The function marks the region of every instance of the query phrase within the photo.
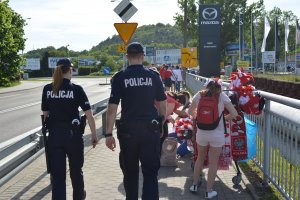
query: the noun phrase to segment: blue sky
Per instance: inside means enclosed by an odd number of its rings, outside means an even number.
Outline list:
[[[111,2],[111,0],[33,0],[10,0],[9,4],[11,8],[23,16],[23,18],[32,18],[27,20],[28,25],[25,28],[25,38],[27,38],[25,52],[33,49],[42,48],[49,46],[59,47],[69,45],[69,49],[77,51],[88,50],[102,41],[118,33],[112,24],[122,22],[121,18],[113,11],[119,2]],[[174,25],[173,17],[177,11],[181,13],[177,4],[177,0],[133,0],[132,3],[138,9],[137,13],[127,22],[137,22],[139,26],[151,24],[155,24],[159,22],[166,24],[167,23]],[[291,10],[300,18],[300,5],[299,0],[265,0],[266,9],[271,10],[275,5],[283,10]],[[256,1],[254,0],[247,0],[250,2]]]

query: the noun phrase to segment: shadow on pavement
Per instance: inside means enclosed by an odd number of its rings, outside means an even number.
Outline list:
[[[45,172],[42,174],[37,178],[30,183],[20,191],[14,196],[13,195],[12,199],[19,199],[24,196],[25,193],[29,190],[35,187],[36,184],[39,184],[41,180],[47,176],[47,172]],[[35,199],[33,198],[35,197],[39,199],[41,199],[41,197],[45,196],[49,193],[51,192],[51,186],[49,183],[49,185],[36,194],[35,195],[35,196],[31,198]]]

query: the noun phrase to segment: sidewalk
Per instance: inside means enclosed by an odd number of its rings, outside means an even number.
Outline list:
[[[4,93],[8,93],[17,91],[21,91],[25,90],[32,89],[39,87],[41,87],[47,84],[49,82],[45,81],[21,81],[21,84],[20,84],[16,86],[5,88],[1,88],[0,90],[0,94]]]
[[[95,149],[92,149],[90,141],[91,135],[88,126],[84,137],[85,143],[85,161],[83,170],[85,181],[85,188],[87,192],[87,200],[118,200],[125,199],[125,194],[122,182],[123,176],[118,164],[119,146],[117,144],[117,149],[113,152],[106,148],[104,139],[101,130],[102,124],[101,115],[96,118],[97,133],[99,134],[99,143]],[[45,158],[43,154],[12,179],[0,188],[0,199],[24,199],[28,200],[51,199],[51,187],[49,177],[51,177],[46,173]],[[178,160],[178,167],[162,167],[159,172],[159,192],[161,200],[194,200],[204,199],[205,181],[197,194],[190,193],[188,189],[192,181],[192,173],[190,155],[186,156]],[[237,174],[234,168],[230,167],[230,170],[218,172],[214,188],[218,193],[218,200],[251,200],[252,198],[243,182],[247,185],[251,184],[242,175],[243,179],[239,187],[234,187],[231,178]],[[67,175],[67,199],[72,199],[72,187],[70,182],[69,173]],[[142,177],[140,172],[140,190],[139,195],[141,195],[142,183]],[[207,169],[205,173],[207,176]]]

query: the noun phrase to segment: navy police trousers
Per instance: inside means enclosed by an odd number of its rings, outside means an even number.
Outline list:
[[[123,181],[126,194],[126,200],[138,200],[139,170],[139,162],[140,160],[144,181],[143,179],[142,200],[159,200],[158,185],[158,181],[157,177],[160,166],[160,135],[159,131],[154,131],[147,128],[147,123],[136,122],[127,124],[126,130],[118,130],[118,137],[120,145],[120,154],[119,156],[120,164],[124,177]]]
[[[84,155],[83,148],[84,150],[83,138],[81,134],[74,134],[70,129],[66,128],[53,128],[49,130],[48,144],[48,148],[52,181],[52,200],[66,200],[66,156],[68,157],[70,173],[71,180],[73,188],[73,200],[81,200],[84,196],[84,185],[83,174],[82,169],[84,161]]]

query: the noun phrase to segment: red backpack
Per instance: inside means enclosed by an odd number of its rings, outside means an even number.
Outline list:
[[[218,99],[217,99],[208,92],[206,93],[208,94],[201,94],[200,92],[201,98],[198,104],[197,111],[196,123],[198,128],[204,130],[212,130],[216,129],[222,116],[223,112],[220,114],[219,115],[218,106]]]

